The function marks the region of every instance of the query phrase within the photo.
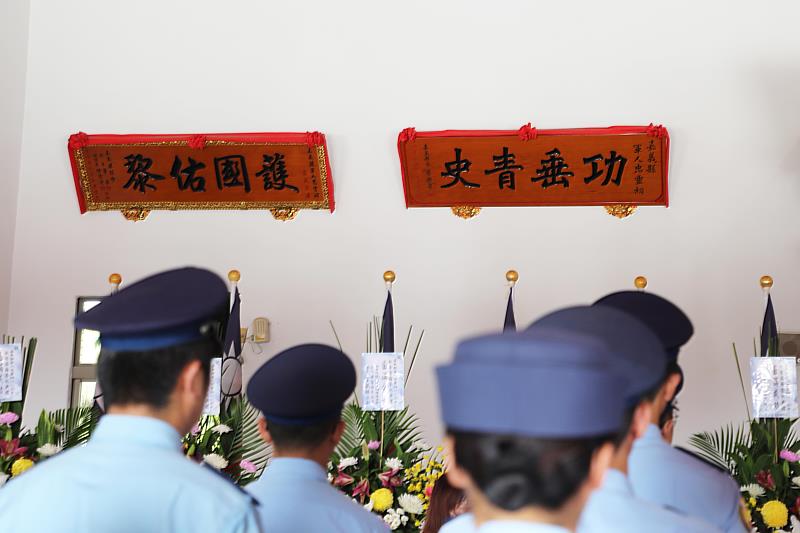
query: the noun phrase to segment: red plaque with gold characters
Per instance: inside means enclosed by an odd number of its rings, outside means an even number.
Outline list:
[[[334,210],[333,184],[325,136],[319,132],[307,133],[260,133],[169,135],[90,135],[79,133],[70,136],[68,145],[78,199],[81,212],[119,210],[130,220],[142,220],[153,210],[258,209],[269,209],[276,218],[283,220],[293,219],[299,209],[321,209]]]
[[[538,130],[529,124],[517,130],[502,131],[458,130],[419,132],[410,127],[399,134],[398,145],[407,207],[450,207],[460,216],[474,216],[481,206],[606,206],[610,213],[624,217],[640,205],[668,205],[668,181],[669,135],[663,126],[634,126],[547,130]]]

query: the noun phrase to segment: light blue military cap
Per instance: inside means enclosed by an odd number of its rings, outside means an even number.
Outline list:
[[[555,329],[542,330],[536,332],[495,334],[465,340],[458,345],[452,363],[437,368],[437,373],[442,417],[449,430],[481,433],[514,435],[544,438],[586,438],[616,433],[623,425],[626,387],[624,379],[613,368],[608,346],[601,339]]]
[[[629,405],[638,402],[642,395],[651,391],[662,383],[667,370],[667,359],[665,350],[658,336],[644,322],[625,312],[610,306],[572,306],[552,312],[538,319],[527,329],[527,333],[535,333],[543,329],[557,328],[576,333],[601,338],[608,346],[609,361],[625,379]]]

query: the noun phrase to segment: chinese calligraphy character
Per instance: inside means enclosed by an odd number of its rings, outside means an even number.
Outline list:
[[[284,154],[276,152],[274,155],[264,154],[263,157],[262,170],[256,173],[256,177],[261,177],[264,181],[264,190],[272,189],[277,190],[289,189],[299,193],[299,188],[286,183],[288,176]]]
[[[245,192],[250,192],[250,185],[249,178],[246,167],[244,157],[240,155],[231,155],[214,159],[216,179],[218,188],[244,186]]]
[[[182,191],[189,189],[193,192],[205,192],[205,176],[196,176],[196,172],[206,167],[204,163],[198,162],[190,157],[188,159],[189,163],[185,168],[181,169],[182,165],[181,159],[176,155],[170,172],[170,176],[178,181],[178,189]]]
[[[567,178],[574,176],[573,172],[565,170],[570,166],[565,163],[557,147],[546,153],[549,158],[541,160],[542,166],[537,172],[537,177],[532,177],[530,181],[535,182],[542,181],[542,188],[547,188],[554,185],[563,185],[565,189],[569,187],[569,182]]]
[[[461,176],[462,173],[469,172],[472,162],[467,159],[461,159],[462,148],[455,148],[455,161],[445,162],[445,172],[441,172],[441,176],[452,178],[451,182],[440,187],[443,188],[449,188],[460,182],[463,185],[470,188],[479,188],[480,184],[470,182]]]
[[[606,175],[601,185],[606,186],[611,181],[616,185],[620,185],[624,170],[628,159],[619,155],[612,149],[609,157],[605,159],[606,171]],[[584,178],[584,183],[588,184],[604,174],[599,165],[604,159],[600,153],[593,156],[584,158],[583,159],[584,164],[592,163],[592,172],[590,176]],[[617,169],[616,176],[612,178],[616,166]],[[620,165],[617,167],[617,162]]]
[[[485,170],[485,174],[488,175],[499,172],[499,189],[507,187],[515,191],[515,174],[514,170],[522,170],[524,166],[515,164],[515,154],[509,152],[509,148],[504,146],[502,155],[492,155],[493,162],[495,166],[491,169]]]
[[[149,180],[165,180],[164,176],[158,175],[150,172],[149,170],[153,163],[152,159],[143,157],[141,154],[130,154],[124,158],[127,171],[130,175],[129,179],[123,188],[132,188],[142,193],[146,193],[147,189],[156,190],[155,185],[151,184]]]

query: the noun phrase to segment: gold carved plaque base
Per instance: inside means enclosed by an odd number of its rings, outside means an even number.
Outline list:
[[[452,206],[451,209],[454,214],[459,217],[463,219],[468,219],[472,218],[476,216],[480,213],[481,209],[480,207],[472,206]]]
[[[620,219],[625,218],[633,214],[636,210],[637,206],[628,204],[616,204],[604,206],[607,213]]]
[[[270,209],[271,214],[276,220],[285,221],[293,220],[296,216],[298,212],[298,208],[276,208],[274,209]]]
[[[139,208],[133,208],[129,209],[125,209],[121,211],[122,214],[127,220],[136,222],[145,220],[149,214],[150,210]]]

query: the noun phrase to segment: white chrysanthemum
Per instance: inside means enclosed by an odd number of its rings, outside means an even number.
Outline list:
[[[372,512],[374,504],[375,503],[371,500],[363,506],[367,511]]]
[[[54,455],[62,451],[62,447],[51,443],[47,443],[37,449],[37,451],[41,456],[45,457],[49,457]]]
[[[418,515],[424,513],[423,504],[419,498],[413,495],[409,494],[403,494],[399,496],[398,501],[400,507],[408,513]]]
[[[224,424],[219,424],[210,429],[214,432],[220,434],[228,433],[229,432],[233,430],[228,426]]]
[[[403,468],[402,460],[399,460],[401,459],[395,457],[391,457],[386,459],[385,463],[388,468],[395,469],[399,470]]]
[[[396,509],[390,508],[386,513],[383,518],[384,522],[389,526],[391,530],[395,530],[404,525],[408,522],[408,516],[405,515],[405,511],[402,509]]]
[[[6,482],[9,477],[9,475],[8,474],[0,473],[0,487],[2,487]]]
[[[757,499],[765,494],[765,490],[760,485],[756,484],[750,484],[742,487],[740,490],[748,493],[752,497]]]
[[[354,466],[358,464],[358,459],[354,457],[344,457],[339,463],[339,468],[346,468],[352,466]]]
[[[204,456],[203,461],[208,464],[215,469],[220,470],[228,466],[228,461],[223,457],[216,453],[212,453]]]
[[[791,514],[790,520],[791,528],[791,533],[800,533],[800,521],[796,516],[792,515]]]

